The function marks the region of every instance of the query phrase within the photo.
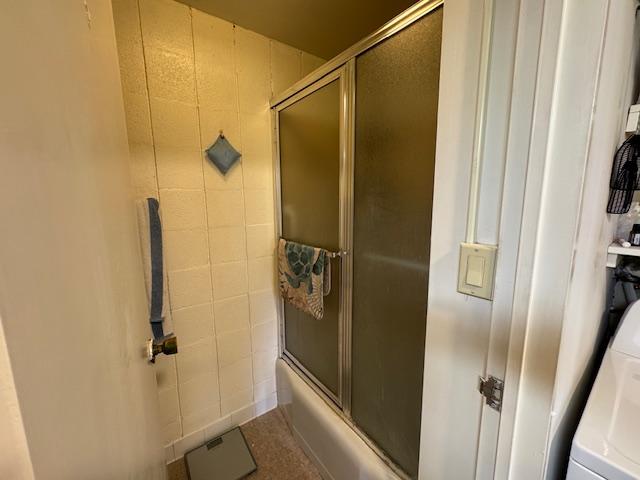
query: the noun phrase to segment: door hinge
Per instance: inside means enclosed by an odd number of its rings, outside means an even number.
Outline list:
[[[478,390],[485,398],[486,404],[497,411],[501,410],[503,392],[504,388],[504,382],[496,377],[489,375],[487,378],[479,377]]]

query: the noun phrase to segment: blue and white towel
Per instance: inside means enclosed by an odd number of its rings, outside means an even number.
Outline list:
[[[330,293],[331,285],[331,268],[330,259],[326,250],[280,239],[278,249],[279,288],[283,299],[303,312],[309,314],[318,320],[324,316],[324,297]]]

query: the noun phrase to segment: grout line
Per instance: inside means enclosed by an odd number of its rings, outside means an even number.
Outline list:
[[[144,72],[147,101],[147,109],[149,117],[149,121],[154,161],[156,191],[159,201],[160,195],[159,179],[157,161],[157,153],[153,125],[153,117],[151,107],[151,96],[149,88],[149,79],[147,67],[147,62],[141,9],[140,0],[136,0],[137,11],[138,15],[138,24],[142,49],[143,67]],[[180,435],[184,435],[182,415],[182,401],[179,386],[179,375],[177,366],[177,362],[175,358],[169,359],[173,365],[173,369],[176,377],[176,383],[175,388],[178,401],[178,410],[180,422],[179,431]],[[167,291],[166,300],[168,304],[168,310],[172,316],[173,311],[171,306],[170,293],[170,288],[168,276],[168,272],[163,272],[164,280],[167,286]]]
[[[176,308],[173,312],[177,313],[187,309],[200,307],[208,305],[213,305],[213,303],[207,302],[203,302],[205,303],[201,303],[190,305],[183,307]]]
[[[254,341],[251,326],[251,303],[249,300],[249,277],[250,273],[249,269],[247,223],[247,212],[245,192],[245,172],[243,167],[242,172],[242,189],[243,211],[244,217],[243,221],[244,237],[246,262],[247,293],[246,291],[249,316],[249,320],[247,325],[251,349],[249,357],[251,359],[250,363],[251,369],[251,398],[255,404],[255,380],[252,354]],[[244,141],[243,129],[240,110],[240,86],[239,88],[240,79],[238,73],[238,58],[237,29],[234,23],[233,28],[234,47],[233,52],[234,75],[236,83],[236,107],[237,118],[240,134],[240,150],[244,150]],[[269,56],[270,54],[270,42],[269,44]],[[270,55],[269,57],[269,69],[270,67]]]
[[[212,326],[213,335],[216,346],[215,350],[218,391],[218,404],[219,414],[222,415],[222,392],[220,380],[221,376],[218,337],[215,324],[215,310],[213,305],[215,298],[213,287],[214,283],[213,272],[213,266],[211,260],[211,246],[209,218],[209,209],[205,171],[205,160],[204,155],[201,155],[201,167],[205,205],[207,252],[211,289],[210,293],[213,325]],[[193,21],[193,8],[189,7],[190,16],[191,36],[193,52],[193,69],[198,131],[198,139],[201,153],[203,152],[202,135],[202,129],[200,101],[197,75],[196,48],[195,35]]]

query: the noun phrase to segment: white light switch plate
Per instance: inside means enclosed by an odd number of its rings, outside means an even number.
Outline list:
[[[457,290],[461,293],[470,295],[490,300],[493,298],[493,292],[497,246],[480,244],[462,243],[460,249],[459,273],[458,278],[458,286]]]

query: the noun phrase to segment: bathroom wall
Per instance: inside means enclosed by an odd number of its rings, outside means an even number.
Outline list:
[[[29,452],[12,371],[8,354],[4,331],[0,318],[0,423],[3,427],[0,433],[0,478],[18,478],[26,480],[34,478]]]
[[[199,439],[205,426],[236,424],[275,406],[275,365],[277,341],[274,251],[275,244],[273,185],[269,98],[282,91],[324,62],[323,60],[171,0],[113,0],[113,5],[131,155],[131,170],[137,198],[157,197],[161,205],[171,318],[167,322],[178,335],[179,355],[160,358],[156,367],[165,441],[169,443],[182,437]],[[243,158],[225,177],[203,157],[203,152],[217,137],[220,129]]]
[[[638,56],[639,24],[635,14],[638,3],[633,0],[602,2],[609,9],[605,20],[598,14],[599,27],[604,33],[598,56],[601,71],[599,80],[592,94],[597,108],[591,117],[590,140],[585,153],[585,170],[580,210],[577,222],[571,278],[566,298],[554,391],[546,476],[549,480],[565,478],[568,457],[575,429],[591,386],[591,376],[599,366],[596,352],[608,319],[608,281],[610,270],[606,268],[607,248],[613,239],[619,215],[606,215],[606,206],[609,192],[608,183],[614,153],[624,138],[623,132],[629,106],[634,103],[638,92]],[[583,22],[580,14],[588,10],[579,2],[575,2],[576,31],[582,31]]]
[[[628,107],[634,97],[634,69],[637,35],[634,31],[636,2],[601,0],[586,3],[575,0],[567,0],[562,5],[545,2],[543,12],[542,58],[537,73],[547,80],[535,95],[549,105],[533,116],[545,120],[534,122],[527,185],[530,196],[524,204],[524,227],[534,233],[520,249],[521,265],[516,284],[517,293],[513,329],[521,332],[522,348],[512,339],[512,345],[522,349],[522,364],[514,360],[512,368],[520,376],[519,384],[507,375],[504,385],[517,385],[517,403],[505,402],[506,411],[515,411],[513,437],[504,437],[510,448],[510,468],[495,477],[564,479],[572,437],[589,387],[589,376],[596,367],[594,354],[603,326],[607,298],[606,251],[615,231],[615,219],[606,213],[608,183],[613,155],[620,141]],[[548,129],[548,138],[540,133]]]
[[[0,479],[86,479],[93,478],[162,480],[167,476],[158,420],[159,414],[155,377],[140,348],[148,336],[142,272],[131,195],[127,139],[111,2],[99,0],[60,2],[36,0],[2,3],[0,17],[0,57],[4,63],[0,83],[0,166],[2,177],[0,192],[0,319],[4,336],[0,341]],[[5,439],[14,427],[12,439]]]

